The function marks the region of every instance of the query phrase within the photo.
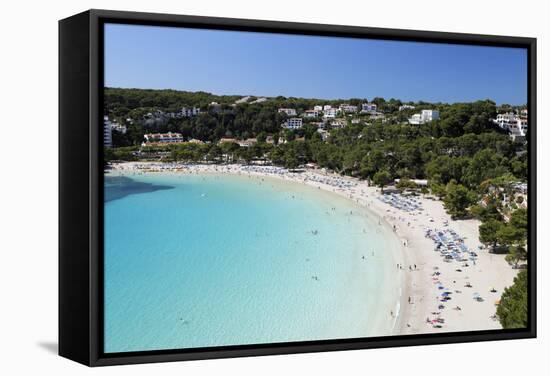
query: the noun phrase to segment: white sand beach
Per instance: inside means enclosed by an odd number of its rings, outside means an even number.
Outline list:
[[[399,195],[392,196],[384,195],[386,199],[394,197],[394,202],[382,202],[380,188],[368,186],[367,182],[318,170],[309,169],[302,172],[289,172],[282,168],[269,166],[217,165],[192,165],[152,162],[127,162],[113,164],[113,170],[135,172],[212,173],[246,174],[255,177],[271,177],[303,183],[343,196],[366,208],[380,218],[380,224],[387,226],[396,234],[402,244],[394,258],[399,261],[394,270],[404,278],[399,312],[393,334],[413,334],[500,329],[501,325],[495,317],[496,305],[505,287],[510,286],[517,272],[504,259],[504,255],[492,254],[480,246],[478,229],[480,222],[476,220],[453,220],[445,212],[442,202],[428,196],[417,196],[411,201]],[[439,230],[446,241],[443,248],[450,251],[443,254],[436,247],[434,240],[426,235],[429,229],[436,238]]]

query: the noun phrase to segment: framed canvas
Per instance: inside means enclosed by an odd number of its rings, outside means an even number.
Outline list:
[[[59,21],[59,355],[90,366],[528,338],[536,337],[536,39],[528,38],[95,10],[91,10]]]

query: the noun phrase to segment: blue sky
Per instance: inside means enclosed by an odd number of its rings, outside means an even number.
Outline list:
[[[371,99],[375,96],[400,99],[404,101],[457,102],[490,99],[498,103],[523,104],[527,103],[527,53],[525,49],[471,46],[326,37],[204,30],[166,27],[108,24],[105,28],[105,85],[111,87],[170,89],[241,95],[302,97],[328,99],[364,98]]]

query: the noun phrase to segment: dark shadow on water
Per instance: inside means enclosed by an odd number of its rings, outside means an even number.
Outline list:
[[[106,176],[104,180],[104,185],[105,189],[104,194],[104,203],[115,200],[120,199],[133,194],[148,193],[160,190],[165,190],[174,188],[173,186],[163,185],[157,185],[150,183],[138,182],[128,177],[120,176]]]
[[[58,344],[57,342],[53,342],[43,341],[44,342],[39,342],[38,341],[37,346],[50,353],[56,355],[58,354]]]

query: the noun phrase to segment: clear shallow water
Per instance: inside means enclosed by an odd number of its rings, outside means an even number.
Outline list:
[[[390,247],[397,246],[395,238],[363,210],[350,201],[334,194],[299,184],[276,180],[241,176],[146,174],[124,177],[105,177],[105,294],[105,352],[118,352],[363,337],[390,334],[393,323],[388,310],[395,305],[400,282],[393,277],[395,266]]]

